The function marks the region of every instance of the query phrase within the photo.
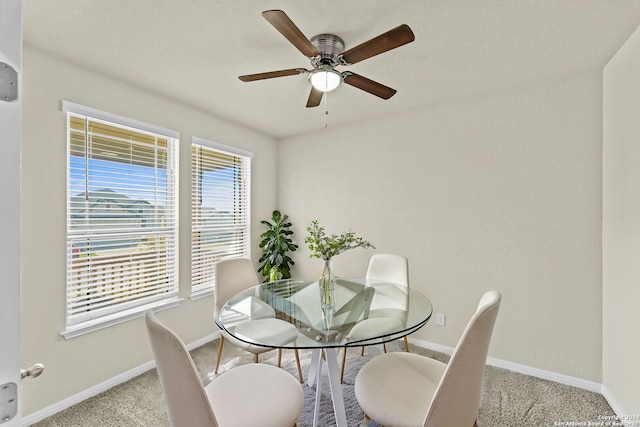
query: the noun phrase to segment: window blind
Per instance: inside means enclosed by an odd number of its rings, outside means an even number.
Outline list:
[[[178,140],[169,135],[159,134],[67,111],[68,129],[67,241],[67,327],[92,320],[116,315],[166,299],[178,297],[178,214],[177,208]]]
[[[192,166],[192,293],[213,289],[214,283],[214,266],[217,261],[227,258],[250,257],[250,184],[251,154],[232,149],[227,150],[195,137],[192,144],[191,168]]]

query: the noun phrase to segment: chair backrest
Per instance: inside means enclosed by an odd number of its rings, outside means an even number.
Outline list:
[[[400,284],[405,286],[409,286],[408,267],[408,262],[407,258],[399,255],[391,254],[375,254],[370,259],[366,276],[367,279],[386,281]]]
[[[477,418],[481,400],[484,371],[490,342],[495,322],[501,302],[501,294],[497,291],[488,291],[482,296],[476,312],[470,320],[453,353],[432,400],[425,421],[425,427],[446,427],[473,426]]]
[[[217,320],[220,311],[225,302],[238,293],[250,287],[260,283],[253,265],[250,259],[246,258],[234,258],[222,260],[216,263],[214,269],[214,315]]]
[[[369,308],[371,304],[375,291],[375,289],[370,287],[366,287],[361,290],[345,304],[333,313],[333,320],[335,325],[342,326],[346,326],[350,328],[360,319],[363,314],[365,314],[365,318],[368,317]]]
[[[193,426],[212,427],[218,427],[215,417],[204,388],[192,359],[181,339],[158,320],[153,312],[147,311],[145,315],[145,321],[163,391],[169,417],[172,427],[189,427]]]

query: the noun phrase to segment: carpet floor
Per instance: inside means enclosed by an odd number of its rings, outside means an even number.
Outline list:
[[[482,402],[478,419],[478,427],[541,427],[596,422],[603,416],[615,416],[614,412],[600,394],[524,375],[503,369],[487,366],[485,377]],[[161,387],[155,368],[135,378],[84,401],[33,425],[37,427],[162,427],[170,425],[165,410]],[[349,426],[360,426],[375,427],[376,423],[363,424],[363,414],[354,397],[353,388],[355,377],[360,367],[370,359],[382,353],[382,346],[371,346],[366,348],[365,355],[361,357],[359,348],[351,348],[348,352],[343,390]],[[205,384],[213,380],[218,340],[191,351],[194,361]],[[250,363],[253,356],[230,345],[225,345],[220,366],[219,375],[239,364]],[[298,427],[312,427],[315,390],[304,383],[303,387],[305,394],[305,409],[298,422]],[[325,374],[321,406],[322,426],[335,426],[328,383]],[[282,368],[297,377],[292,350],[283,350]],[[410,351],[447,362],[448,356],[411,345]],[[300,356],[305,382],[311,355],[311,351],[301,350]],[[261,363],[275,364],[277,352],[273,351],[260,356]],[[401,351],[401,341],[387,344],[388,351]]]

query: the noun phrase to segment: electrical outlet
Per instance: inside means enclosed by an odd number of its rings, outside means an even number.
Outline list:
[[[436,325],[441,326],[445,326],[446,318],[445,314],[439,313],[437,313],[436,316]]]

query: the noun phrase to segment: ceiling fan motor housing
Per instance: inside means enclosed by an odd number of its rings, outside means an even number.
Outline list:
[[[312,58],[312,64],[316,67],[323,65],[337,66],[341,63],[339,59],[340,54],[343,52],[345,45],[343,40],[339,37],[333,34],[325,34],[316,35],[309,40],[320,53],[320,56],[316,58]]]

